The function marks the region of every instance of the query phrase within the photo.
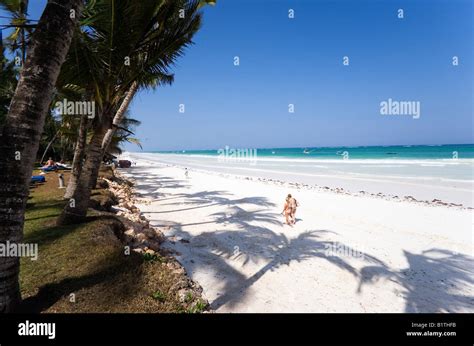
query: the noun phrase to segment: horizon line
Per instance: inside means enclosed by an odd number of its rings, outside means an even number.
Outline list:
[[[146,150],[126,150],[123,152],[170,152],[197,151],[217,151],[222,149],[226,147],[226,146],[230,149],[254,149],[258,150],[281,149],[313,149],[317,148],[320,149],[343,148],[357,148],[384,147],[408,147],[425,146],[430,147],[449,146],[474,145],[474,143],[446,143],[444,144],[407,144],[385,145],[371,145],[339,146],[302,146],[280,147],[258,147],[254,148],[246,147],[248,148],[240,147],[232,147],[228,145],[225,146],[220,148],[194,149],[185,149],[163,150],[158,149]]]

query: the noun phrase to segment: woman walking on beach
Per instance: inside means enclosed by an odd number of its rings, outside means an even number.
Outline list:
[[[298,203],[294,197],[293,198],[291,194],[287,194],[289,195],[286,197],[284,206],[282,214],[285,215],[286,223],[291,226],[295,224],[296,220],[295,216],[296,210]]]

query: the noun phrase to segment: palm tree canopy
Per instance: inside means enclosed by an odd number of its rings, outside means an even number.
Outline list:
[[[21,48],[23,59],[25,56],[27,43],[28,41],[28,35],[31,34],[31,25],[27,24],[30,22],[27,18],[28,0],[0,0],[0,8],[12,15],[10,26],[14,29],[6,39],[7,47],[13,52],[14,52]]]
[[[134,130],[142,123],[138,120],[134,119],[130,117],[129,112],[127,112],[122,122],[120,127],[118,127],[109,145],[106,150],[106,153],[110,155],[120,155],[122,152],[121,145],[126,142],[134,144],[142,148],[140,140],[134,137]]]
[[[112,108],[117,106],[132,83],[136,81],[141,88],[153,88],[163,84],[173,83],[173,76],[171,69],[177,59],[183,55],[185,48],[192,44],[192,37],[199,30],[201,23],[201,14],[198,9],[202,2],[194,0],[160,0],[137,2],[133,0],[92,0],[84,12],[81,29],[77,31],[59,80],[59,85],[75,84],[91,92],[97,104],[96,109]]]

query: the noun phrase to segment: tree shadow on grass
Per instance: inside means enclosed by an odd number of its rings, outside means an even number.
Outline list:
[[[143,260],[139,255],[133,253],[129,256],[119,256],[115,263],[111,264],[108,261],[97,265],[101,270],[91,274],[77,277],[69,277],[58,282],[47,284],[41,287],[36,295],[27,298],[23,300],[19,312],[24,313],[39,313],[48,309],[64,297],[69,300],[71,294],[76,294],[80,290],[103,284],[113,287],[118,285],[123,286],[120,291],[122,298],[128,295],[133,295],[139,287],[141,283],[136,280],[123,280],[123,276],[130,272],[140,277],[142,268],[140,265]],[[110,297],[108,298],[117,300],[119,304],[121,297]],[[80,297],[75,298],[80,300]]]
[[[49,200],[36,202],[32,202],[28,201],[27,203],[26,210],[29,211],[33,209],[34,207],[34,211],[37,212],[41,211],[41,209],[52,208],[62,208],[66,202],[63,200],[58,200],[60,199],[56,200]]]
[[[58,226],[56,224],[56,220],[53,214],[53,220],[51,221],[51,225],[43,228],[34,232],[29,232],[25,234],[24,239],[24,243],[29,243],[38,244],[40,247],[49,245],[54,242],[66,236],[82,227],[90,226],[90,223],[95,221],[110,222],[110,224],[116,226],[112,228],[115,234],[121,223],[117,219],[117,218],[111,215],[104,215],[88,216],[83,223],[70,225]]]

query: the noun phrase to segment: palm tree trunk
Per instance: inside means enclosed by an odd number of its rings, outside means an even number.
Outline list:
[[[24,65],[26,58],[26,49],[25,34],[25,30],[23,27],[21,30],[21,55],[22,65]]]
[[[42,156],[40,160],[40,164],[41,164],[45,161],[43,161],[50,147],[54,141],[55,141],[61,130],[58,130],[55,134],[52,139],[48,144],[44,151]]]
[[[69,179],[64,198],[68,199],[72,197],[77,187],[82,168],[82,165],[85,154],[87,136],[87,132],[88,118],[86,114],[81,117],[79,128],[78,137],[75,148],[73,161],[71,174]]]
[[[132,84],[129,90],[120,107],[116,113],[113,120],[112,128],[108,130],[105,136],[102,144],[102,148],[105,152],[110,144],[118,126],[120,125],[124,118],[127,109],[128,109],[129,105],[138,89],[138,84],[135,80]]]
[[[74,29],[81,12],[83,4],[83,0],[65,0],[61,1],[48,1],[32,39],[32,43],[15,92],[5,124],[0,130],[0,243],[20,243],[23,238],[24,213],[29,192],[29,184],[31,177],[33,164],[38,150],[40,137],[52,98],[54,86],[70,45]],[[21,299],[18,280],[19,274],[19,257],[0,257],[0,312],[10,312],[16,309]],[[69,16],[72,9],[77,14],[73,19]]]
[[[21,27],[21,42],[22,66],[24,66],[26,59],[26,49],[25,30],[27,30],[23,27],[22,29]],[[24,19],[26,19],[27,15],[28,4],[29,0],[22,0],[20,4],[20,17]],[[26,24],[26,21],[23,23]]]
[[[77,186],[72,196],[66,205],[61,215],[58,219],[58,225],[65,225],[83,222],[87,214],[91,192],[91,180],[98,171],[103,157],[102,150],[102,142],[109,126],[101,124],[95,130],[86,152],[86,159],[81,172]]]
[[[106,133],[102,142],[102,159],[107,149],[110,144],[118,126],[120,125],[124,118],[126,111],[138,89],[138,84],[135,80],[132,84],[114,117],[112,125],[112,128],[109,128]],[[99,165],[94,171],[90,181],[90,189],[94,189],[96,186],[100,169],[100,162]]]

